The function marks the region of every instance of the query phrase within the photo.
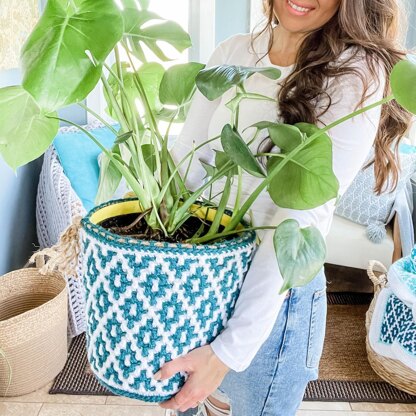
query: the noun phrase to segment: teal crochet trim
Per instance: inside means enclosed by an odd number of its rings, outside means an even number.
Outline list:
[[[128,201],[137,201],[137,198],[114,200],[100,205],[91,210],[81,221],[82,226],[86,233],[102,242],[119,248],[135,250],[139,249],[153,253],[169,252],[170,253],[179,253],[184,252],[188,254],[193,251],[197,254],[204,253],[222,253],[232,251],[239,247],[243,247],[254,243],[256,239],[256,235],[255,231],[243,231],[242,234],[233,239],[222,242],[216,242],[209,244],[172,243],[149,240],[140,240],[124,236],[120,236],[110,232],[104,228],[91,222],[91,216],[98,211],[110,205],[113,205]],[[243,226],[247,226],[246,222],[242,221]],[[226,214],[232,214],[227,209]]]

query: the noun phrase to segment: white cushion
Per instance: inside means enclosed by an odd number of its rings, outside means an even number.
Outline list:
[[[326,262],[332,264],[357,268],[362,269],[367,269],[369,260],[378,260],[387,267],[391,266],[393,252],[394,248],[392,230],[390,226],[387,227],[387,233],[386,237],[381,244],[376,244],[370,241],[366,235],[366,227],[346,219],[337,215],[334,215],[330,231],[326,239],[327,247],[327,255]]]

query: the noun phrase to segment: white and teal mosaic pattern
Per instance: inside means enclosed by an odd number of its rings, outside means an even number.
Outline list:
[[[379,292],[370,325],[369,336],[370,345],[377,354],[400,361],[402,363],[414,371],[416,371],[416,301],[414,287],[415,289],[416,276],[414,265],[410,256],[406,256],[398,260],[391,265],[388,271],[387,276],[388,284]]]
[[[178,391],[185,381],[186,374],[178,374],[167,381],[153,381],[152,376],[164,363],[211,341],[224,327],[232,312],[253,253],[255,242],[255,234],[247,233],[242,237],[224,244],[200,246],[148,243],[114,237],[110,241],[108,232],[88,222],[88,218],[82,222],[84,227],[82,233],[84,280],[86,289],[87,339],[88,358],[94,373],[103,384],[115,393],[143,400],[156,402],[166,400]]]
[[[407,306],[396,296],[392,293],[388,298],[385,306],[379,338],[379,340],[385,344],[392,345],[398,336],[401,332],[403,327],[412,319],[412,313],[411,309]]]

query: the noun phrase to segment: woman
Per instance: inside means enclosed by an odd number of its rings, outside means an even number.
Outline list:
[[[223,42],[214,52],[207,66],[226,64],[249,66],[275,66],[281,70],[283,76],[277,82],[256,74],[245,83],[246,90],[278,98],[278,108],[272,102],[247,100],[241,105],[239,131],[261,120],[279,121],[291,124],[302,121],[324,126],[351,112],[358,107],[376,102],[388,93],[387,77],[393,66],[403,56],[397,43],[398,35],[399,0],[266,0],[265,7],[268,18],[267,27],[258,36],[238,35]],[[161,407],[194,415],[199,403],[199,414],[246,416],[293,416],[302,400],[307,383],[317,377],[325,330],[326,308],[326,281],[323,268],[309,285],[278,295],[282,281],[273,250],[272,231],[264,234],[244,283],[233,315],[225,328],[212,343],[168,363],[155,375],[155,379],[165,379],[180,371],[189,373],[189,377],[181,391]],[[343,194],[364,163],[374,144],[374,167],[377,180],[375,191],[381,192],[388,177],[392,173],[394,187],[398,178],[395,154],[399,140],[409,125],[410,116],[394,102],[382,107],[378,107],[330,130],[333,147],[333,170],[339,181],[339,195]],[[230,113],[225,105],[235,93],[230,91],[212,103],[199,93],[195,95],[186,123],[174,149],[177,161],[184,156],[195,142],[216,136],[230,119]],[[266,192],[253,205],[255,225],[276,225],[288,218],[296,219],[302,228],[314,224],[326,237],[331,224],[335,203],[334,199],[314,209],[300,211],[276,207]],[[205,173],[196,161],[192,167],[188,185],[192,189],[200,185]],[[198,154],[200,159],[212,162],[215,149],[220,149],[220,143]],[[246,195],[255,187],[257,179],[245,174],[243,182]],[[269,141],[263,137],[251,146],[253,150],[272,149]],[[253,130],[247,129],[245,138],[249,137]]]

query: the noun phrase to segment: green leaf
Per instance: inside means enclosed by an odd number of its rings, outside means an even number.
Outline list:
[[[266,96],[260,94],[250,93],[237,93],[236,96],[227,103],[226,102],[226,107],[230,109],[233,113],[236,111],[242,100],[247,99],[249,99],[261,101],[271,101],[275,102],[276,100]]]
[[[112,68],[113,73],[109,73],[107,81],[112,91],[112,95],[118,103],[120,108],[122,108],[121,86],[119,81],[121,81],[123,85],[123,89],[126,95],[132,103],[138,95],[136,88],[134,84],[133,75],[132,71],[130,71],[130,65],[125,62],[121,62],[120,74],[118,74],[117,65],[116,63],[112,65],[111,70]],[[108,106],[106,109],[107,112],[113,119],[118,120],[117,114],[114,109],[112,102],[106,88],[103,89],[104,96]],[[139,117],[138,111],[136,109],[136,117]],[[125,107],[124,111],[129,114],[128,110]],[[112,74],[114,73],[117,74],[117,78]]]
[[[302,143],[303,139],[303,134],[298,127],[286,124],[276,124],[268,127],[269,136],[273,143],[280,148],[283,153],[288,153]]]
[[[249,128],[255,128],[258,130],[262,130],[267,129],[270,127],[272,127],[278,125],[278,123],[271,122],[267,121],[261,121],[259,122],[247,127],[245,130],[246,130]]]
[[[154,173],[156,169],[156,160],[155,149],[153,144],[145,144],[141,146],[142,151],[144,160],[148,167],[151,172]]]
[[[158,42],[165,42],[169,44],[179,52],[182,52],[191,46],[191,40],[189,36],[178,23],[171,21],[166,21],[156,14],[145,10],[139,10],[134,7],[126,7],[123,13],[124,25],[129,47],[136,57],[143,62],[147,61],[141,44],[145,45],[161,60],[166,61],[170,60],[159,47]],[[150,23],[155,20],[164,20],[159,23]]]
[[[153,62],[151,63],[145,63],[139,68],[137,72],[141,81],[151,109],[157,112],[161,110],[163,107],[160,101],[159,96],[161,85],[161,83],[165,73],[165,70],[162,65],[158,63]]]
[[[186,119],[186,114],[189,108],[189,105],[184,105],[186,106],[181,107],[178,113],[178,109],[175,109],[163,107],[156,115],[157,119],[162,121],[171,122],[173,119],[173,122],[178,123],[183,123]],[[184,108],[186,111],[185,113],[183,110]]]
[[[58,131],[59,125],[59,121],[55,119],[47,117],[47,114],[43,113],[31,95],[20,86],[13,86],[0,89],[0,153],[6,162],[11,168],[15,169],[20,166],[24,165],[42,155],[52,142]],[[50,116],[57,117],[57,113],[49,113]]]
[[[193,62],[188,62],[190,63],[176,65],[169,68],[164,75],[160,87],[160,92],[159,94],[161,102],[166,105],[173,105],[178,107],[182,106],[190,101],[196,89],[195,79],[200,70],[204,68],[204,64]]]
[[[121,69],[121,78],[123,85],[123,91],[131,103],[135,103],[136,100],[141,100],[141,97],[135,83],[134,77],[138,76],[141,82],[149,104],[151,109],[157,112],[161,110],[163,107],[159,99],[159,90],[161,81],[165,71],[162,65],[158,63],[145,63],[137,70],[136,74],[133,72],[131,67],[127,62],[122,62]],[[117,79],[110,73],[108,78],[108,82],[120,106],[121,106],[121,86]],[[114,112],[106,90],[103,91],[108,105],[108,112],[111,117],[117,119],[117,116]],[[112,67],[113,72],[117,73],[117,68],[115,63]],[[136,107],[136,117],[140,117],[138,109]]]
[[[235,86],[240,85],[246,80],[256,73],[260,74],[276,81],[281,76],[281,72],[276,68],[259,68],[228,65],[222,65],[220,66],[216,66],[200,71],[196,79],[196,83],[198,88],[205,97],[212,101],[218,98],[231,88]]]
[[[51,111],[70,104],[83,100],[96,85],[100,77],[102,69],[101,64],[121,38],[123,31],[123,23],[120,11],[114,1],[102,0],[55,0],[47,3],[44,13],[22,49],[23,86],[35,99],[41,108]],[[94,65],[85,51],[89,51],[98,64]]]
[[[122,179],[122,175],[118,168],[114,164],[106,153],[102,152],[100,155],[99,166],[100,164],[99,184],[97,194],[95,200],[96,205],[106,202],[112,198],[118,187]],[[112,153],[115,154],[120,155],[119,145],[118,147],[117,145],[113,147]]]
[[[325,241],[318,229],[312,226],[301,228],[296,220],[288,219],[279,224],[274,233],[274,246],[279,268],[284,280],[280,293],[294,287],[304,286],[312,280],[321,269],[324,264],[326,257],[326,246]]]
[[[390,75],[390,79],[392,91],[397,102],[403,107],[411,113],[416,114],[416,56],[410,59],[412,60],[398,62],[394,67]]]
[[[224,151],[233,162],[252,175],[263,178],[265,176],[263,170],[248,146],[238,132],[233,129],[228,123],[224,127],[221,134],[221,141]]]
[[[204,179],[209,178],[214,176],[217,171],[216,167],[209,164],[205,162],[200,159],[201,160],[199,160],[202,166],[205,170],[206,171],[206,175]]]
[[[275,175],[268,187],[268,191],[272,199],[278,206],[293,209],[311,209],[321,205],[338,195],[339,183],[332,169],[332,142],[330,138],[327,134],[323,134],[305,147]],[[319,130],[316,126],[305,123],[299,123],[294,126],[299,128],[301,132],[309,136]],[[271,157],[267,165],[267,170],[269,175],[273,168],[282,162],[283,158]],[[284,150],[282,154],[288,153]]]
[[[150,0],[138,0],[140,5],[142,9],[148,9],[150,2]]]
[[[214,149],[215,153],[215,166],[217,170],[221,170],[224,166],[224,165],[230,161],[230,159],[228,155],[224,152],[220,151]],[[231,169],[230,174],[233,175],[237,175],[238,173],[238,167],[236,166]]]
[[[118,135],[114,143],[116,144],[120,144],[126,142],[131,136],[132,138],[133,131],[129,131],[129,132],[124,133],[120,135]]]

